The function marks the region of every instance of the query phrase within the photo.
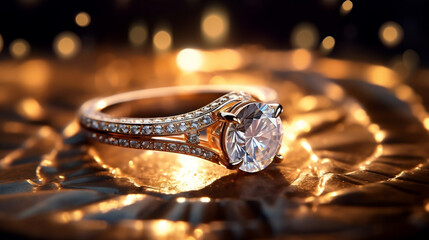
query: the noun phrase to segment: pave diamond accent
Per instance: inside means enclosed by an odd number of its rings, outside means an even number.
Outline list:
[[[112,123],[111,122],[108,126],[108,130],[112,132],[116,132],[118,128],[116,124]]]
[[[181,123],[178,128],[179,128],[179,129],[181,132],[185,132],[187,129],[187,127],[185,123]]]
[[[174,133],[176,130],[175,126],[173,125],[175,124],[169,124],[168,126],[167,124],[166,131],[168,133]]]
[[[144,135],[148,135],[152,133],[152,127],[147,125],[142,128],[142,132]]]
[[[231,163],[243,162],[239,169],[246,172],[257,172],[262,170],[268,166],[273,160],[274,156],[278,153],[281,144],[283,133],[282,124],[279,117],[274,118],[274,109],[268,105],[263,103],[249,103],[240,110],[235,116],[242,122],[240,124],[234,123],[229,124],[226,131],[226,135],[225,148]]]
[[[130,127],[130,132],[133,134],[139,134],[140,132],[140,126],[136,125],[134,125]]]

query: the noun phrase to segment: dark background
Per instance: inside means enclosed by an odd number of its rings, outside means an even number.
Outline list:
[[[230,21],[230,31],[228,39],[221,47],[237,47],[246,44],[259,44],[269,49],[291,49],[290,34],[294,26],[302,22],[312,22],[318,29],[321,41],[324,37],[330,35],[336,39],[336,45],[330,56],[342,58],[367,61],[387,64],[390,59],[401,54],[406,50],[411,49],[418,53],[421,63],[427,66],[429,62],[429,23],[427,1],[353,1],[353,8],[349,14],[341,15],[339,9],[343,1],[339,0],[302,0],[266,1],[261,0],[211,1],[191,0],[183,1],[161,0],[148,0],[142,1],[130,0],[86,1],[81,0],[69,1],[45,0],[19,0],[15,1],[1,1],[0,6],[0,32],[4,40],[4,46],[0,55],[2,59],[9,58],[8,44],[16,38],[24,38],[31,44],[31,55],[53,55],[52,41],[60,31],[73,31],[82,38],[83,50],[102,46],[110,48],[130,48],[127,39],[129,26],[138,19],[148,24],[149,36],[153,33],[154,27],[161,22],[170,24],[174,40],[172,48],[179,49],[185,47],[209,48],[203,41],[200,31],[200,21],[204,9],[215,4],[224,7],[228,13]],[[378,33],[380,26],[387,21],[397,22],[403,29],[403,39],[396,47],[388,48],[381,43]],[[78,27],[74,21],[75,15],[82,11],[88,12],[91,17],[91,24],[85,28]],[[139,51],[151,53],[151,46],[149,42]]]

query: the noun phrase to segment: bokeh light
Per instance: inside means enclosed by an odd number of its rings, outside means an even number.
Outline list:
[[[17,59],[21,59],[24,58],[29,55],[30,51],[30,45],[26,40],[22,39],[17,39],[13,41],[12,41],[9,49],[11,56]]]
[[[91,18],[89,14],[85,12],[81,12],[76,15],[75,20],[76,24],[81,27],[85,27],[89,25],[91,21]]]
[[[320,48],[322,52],[327,53],[331,52],[333,49],[335,45],[335,39],[331,36],[326,36],[322,41]]]
[[[130,44],[135,47],[139,47],[143,46],[147,39],[148,33],[148,31],[146,25],[142,23],[136,23],[132,25],[129,30],[128,36]]]
[[[317,29],[314,24],[308,23],[301,23],[296,26],[292,31],[291,36],[291,43],[293,48],[295,48],[314,49],[314,48],[319,40],[319,33]]]
[[[347,0],[343,2],[340,9],[340,13],[344,15],[348,14],[351,11],[353,7],[353,2],[349,0]]]
[[[44,115],[44,111],[42,107],[38,101],[32,98],[25,98],[18,103],[17,108],[17,112],[22,116],[28,119],[37,121],[42,119]]]
[[[166,30],[159,30],[158,33],[157,31],[153,37],[153,43],[155,50],[161,51],[165,51],[169,49],[171,47],[172,43],[172,38],[170,33]]]
[[[48,62],[40,59],[35,59],[33,60],[28,60],[22,63],[19,67],[19,75],[18,79],[26,89],[35,92],[41,92],[47,85],[51,77],[52,73],[52,69]]]
[[[201,53],[197,50],[191,49],[185,49],[181,51],[180,51],[177,56],[176,61],[179,68],[184,71],[196,71],[200,69],[203,64],[203,57]]]
[[[227,15],[225,11],[219,7],[215,7],[207,10],[203,15],[201,23],[201,28],[202,34],[204,38],[208,43],[213,44],[217,44],[222,42],[226,39],[229,29],[229,20]]]
[[[292,54],[292,64],[295,69],[299,70],[303,70],[307,69],[310,65],[312,61],[312,57],[310,52],[308,50],[304,49],[296,49]]]
[[[79,37],[75,34],[71,32],[63,32],[59,34],[58,34],[54,40],[53,46],[54,50],[58,57],[65,59],[68,59],[73,57],[80,51],[81,43]]]
[[[398,23],[389,21],[385,23],[380,27],[379,32],[379,36],[381,41],[385,46],[389,47],[393,47],[399,44],[402,40],[403,36],[403,32],[402,28]]]

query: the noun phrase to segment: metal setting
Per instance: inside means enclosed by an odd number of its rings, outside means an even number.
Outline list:
[[[225,92],[226,87],[201,86],[203,87],[184,88],[178,87],[142,90],[89,101],[80,108],[80,123],[84,128],[90,138],[99,142],[122,147],[170,152],[184,154],[202,158],[221,165],[232,170],[239,169],[243,163],[243,160],[233,160],[229,159],[225,146],[226,133],[225,129],[231,124],[241,124],[240,119],[235,115],[249,103],[262,102],[260,100],[275,101],[277,96],[274,90],[265,88],[260,91],[261,87],[253,88],[254,92],[248,93],[249,87],[246,92],[238,91]],[[190,91],[190,96],[208,93],[220,94],[218,98],[202,107],[192,111],[177,115],[145,118],[121,117],[115,117],[102,111],[112,106],[133,101],[173,95],[183,91]],[[274,117],[279,116],[283,109],[281,105],[273,103],[268,105]],[[278,162],[282,157],[278,155],[271,160]]]

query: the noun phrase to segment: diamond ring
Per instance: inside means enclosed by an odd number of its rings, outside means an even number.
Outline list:
[[[278,94],[272,89],[264,87],[222,86],[188,86],[186,87],[171,87],[134,91],[91,100],[83,104],[79,112],[80,125],[84,127],[90,138],[100,142],[125,147],[179,153],[199,157],[221,165],[229,169],[239,169],[245,172],[257,172],[263,170],[272,162],[281,162],[282,157],[279,153],[283,135],[282,123],[280,117],[283,110],[282,105],[275,103]]]

